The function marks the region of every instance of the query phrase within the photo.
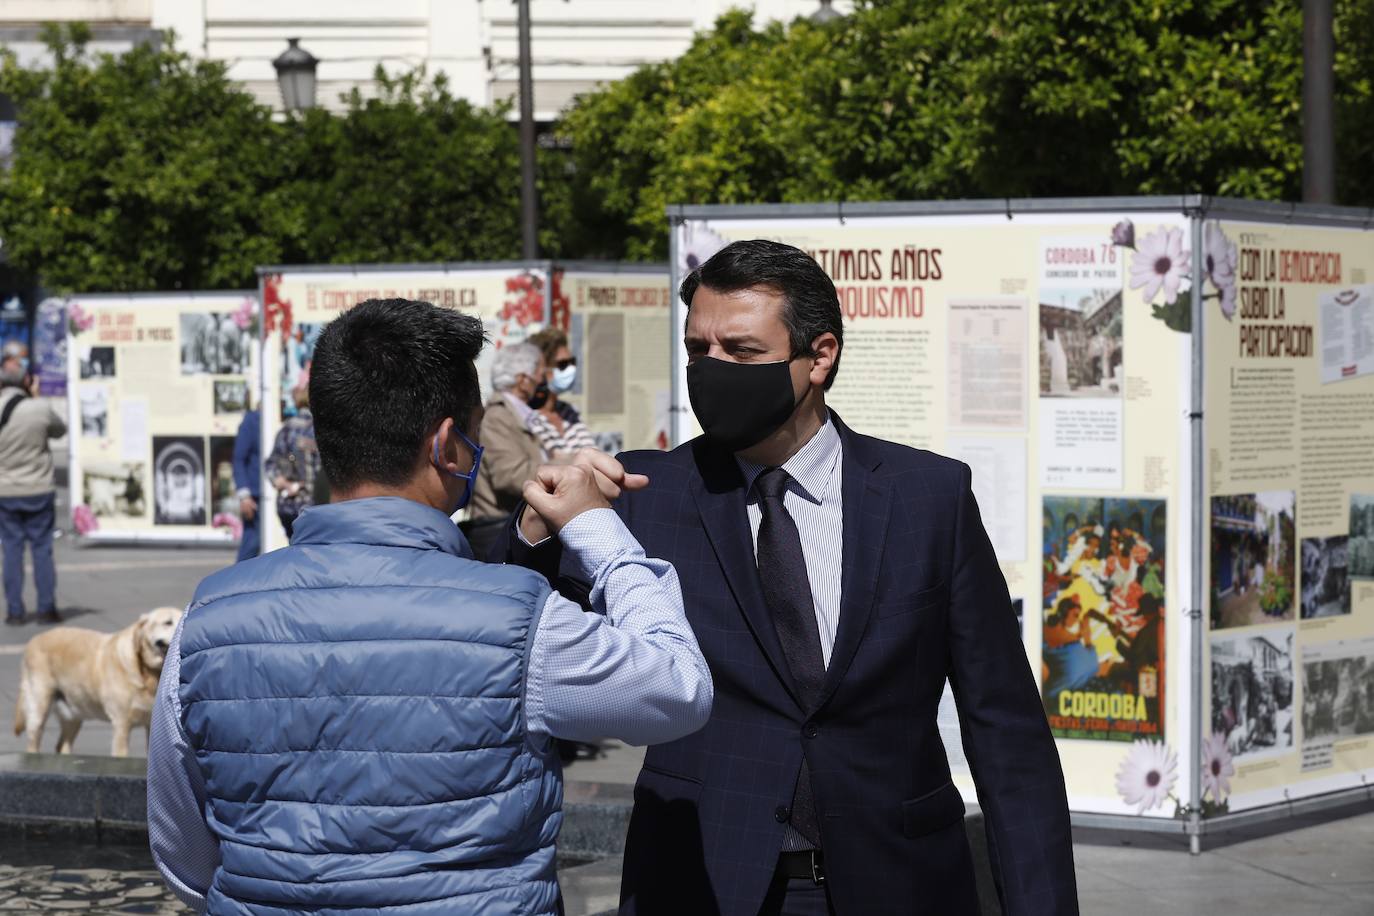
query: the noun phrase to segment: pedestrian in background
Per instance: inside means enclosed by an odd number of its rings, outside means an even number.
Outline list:
[[[55,490],[50,440],[66,434],[66,423],[50,407],[37,401],[38,379],[26,373],[22,359],[8,355],[0,365],[0,539],[3,543],[3,576],[7,610],[6,624],[16,625],[25,622],[23,558],[26,543],[31,550],[37,596],[37,620],[41,623],[59,623],[55,597],[56,577],[53,555],[53,536],[55,520]]]
[[[530,336],[528,341],[541,349],[546,368],[545,375],[549,396],[531,418],[531,428],[546,453],[553,458],[571,455],[581,447],[597,448],[595,439],[574,406],[560,399],[558,395],[570,392],[577,382],[578,368],[575,357],[571,351],[566,333],[556,327],[548,327]]]
[[[320,467],[320,460],[315,438],[313,418],[309,407],[308,374],[301,384],[293,390],[293,401],[297,409],[296,414],[285,420],[274,441],[274,445],[265,465],[267,476],[277,492],[277,514],[288,538],[292,535],[295,522],[301,513],[312,505],[316,482]]]
[[[260,552],[261,536],[261,522],[259,508],[261,493],[261,410],[251,408],[246,411],[236,435],[233,456],[233,473],[243,528],[237,562],[257,556]]]
[[[485,558],[520,500],[525,482],[532,479],[540,465],[549,457],[532,429],[538,424],[531,419],[549,398],[544,359],[538,347],[528,342],[501,348],[496,352],[491,370],[491,385],[495,393],[488,401],[483,426],[484,457],[471,502],[471,518],[463,527],[476,557]]]

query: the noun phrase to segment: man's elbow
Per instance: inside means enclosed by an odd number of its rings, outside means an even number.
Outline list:
[[[713,706],[714,688],[709,670],[703,662],[698,666],[693,666],[690,674],[685,674],[680,680],[680,689],[670,702],[665,702],[661,708],[663,714],[652,734],[645,736],[644,744],[660,744],[686,737],[702,729],[709,720]]]
[[[694,684],[694,689],[684,709],[684,730],[682,736],[692,734],[704,727],[709,720],[713,708],[714,692],[713,681],[709,670],[703,661]]]

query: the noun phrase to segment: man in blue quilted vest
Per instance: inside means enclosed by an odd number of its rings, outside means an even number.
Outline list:
[[[153,715],[148,765],[148,817],[151,852],[169,887],[195,911],[216,914],[554,914],[559,908],[553,849],[561,825],[562,775],[553,740],[613,736],[634,744],[660,743],[687,735],[707,722],[713,697],[710,675],[686,618],[673,566],[648,557],[610,508],[587,454],[579,464],[542,468],[523,493],[591,586],[592,615],[553,591],[535,572],[477,562],[449,515],[467,503],[481,460],[481,402],[475,360],[484,341],[480,320],[422,302],[370,299],[333,320],[319,337],[309,386],[319,449],[333,499],[300,515],[291,546],[218,572],[202,582],[169,648]],[[648,479],[631,476],[610,487],[643,488]]]

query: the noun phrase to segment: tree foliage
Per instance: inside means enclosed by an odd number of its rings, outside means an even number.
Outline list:
[[[114,291],[249,286],[255,265],[279,259],[281,231],[273,198],[280,190],[283,162],[275,154],[282,132],[261,106],[227,79],[224,64],[192,60],[168,47],[140,46],[123,55],[92,58],[82,48],[90,33],[75,25],[62,33],[50,28],[47,38],[55,60],[51,68],[23,68],[9,51],[0,60],[0,90],[13,98],[21,111],[11,169],[0,177],[0,230],[10,262],[60,289]]]
[[[87,32],[80,27],[48,31],[53,66],[26,69],[7,53],[0,61],[0,90],[16,100],[20,113],[11,169],[0,175],[0,234],[10,261],[54,289],[71,292],[253,287],[256,265],[287,263],[405,262],[501,259],[519,255],[519,158],[516,134],[501,110],[480,109],[452,96],[442,76],[431,80],[421,71],[391,78],[379,69],[374,99],[353,93],[339,116],[318,109],[281,121],[227,76],[224,64],[193,59],[175,49],[169,35],[159,47],[142,46],[118,56],[85,52]]]
[[[1296,201],[1301,187],[1301,1],[1293,0],[1053,0],[1037,3],[991,0],[860,0],[850,17],[820,28],[806,21],[755,28],[747,13],[727,13],[677,61],[643,68],[628,79],[582,98],[563,123],[575,152],[575,212],[596,255],[662,258],[666,251],[666,203],[1203,193]],[[1337,77],[1341,202],[1374,204],[1374,179],[1368,166],[1374,146],[1374,0],[1336,0]]]
[[[518,136],[504,116],[504,109],[484,110],[451,95],[443,74],[429,81],[420,70],[392,78],[377,68],[377,96],[365,99],[356,89],[348,98],[348,111],[340,117],[317,108],[304,114],[293,137],[291,188],[294,227],[303,261],[325,263],[413,262],[506,259],[520,256]]]

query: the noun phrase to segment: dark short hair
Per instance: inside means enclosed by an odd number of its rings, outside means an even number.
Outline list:
[[[770,288],[780,293],[783,299],[782,320],[789,333],[792,358],[816,355],[811,343],[825,332],[833,333],[839,345],[835,359],[824,386],[828,391],[836,377],[843,345],[843,322],[841,309],[833,282],[813,258],[794,246],[762,239],[732,242],[687,275],[680,286],[680,299],[690,309],[696,290],[701,286],[720,293],[731,293],[756,287]]]
[[[474,362],[486,341],[480,319],[425,302],[397,299],[364,301],[330,321],[318,337],[310,371],[309,393],[316,438],[323,469],[333,489],[350,490],[366,482],[399,487],[412,478],[425,440],[450,416],[465,431],[475,408],[480,405],[480,386]]]

